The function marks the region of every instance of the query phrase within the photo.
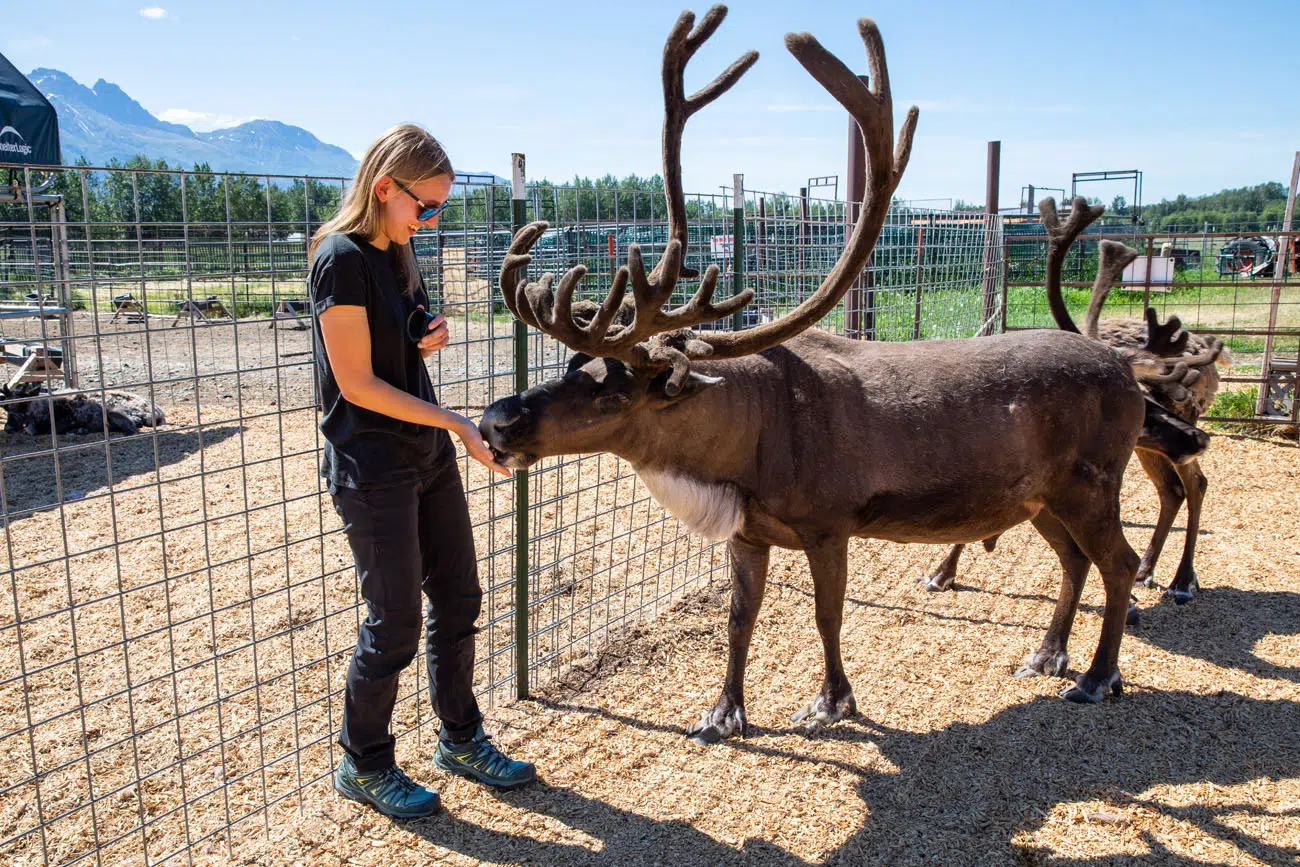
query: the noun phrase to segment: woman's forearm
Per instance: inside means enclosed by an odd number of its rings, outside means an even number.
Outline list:
[[[404,421],[451,430],[463,417],[403,391],[373,375],[360,383],[341,390],[344,398],[356,406]]]

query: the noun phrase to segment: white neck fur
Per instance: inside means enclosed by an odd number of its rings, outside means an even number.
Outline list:
[[[714,541],[726,540],[736,533],[742,525],[743,517],[739,494],[734,485],[727,483],[707,483],[668,471],[644,470],[637,473],[656,500],[692,532]]]

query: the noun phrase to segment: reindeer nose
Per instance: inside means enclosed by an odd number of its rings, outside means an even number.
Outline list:
[[[489,445],[499,445],[503,442],[506,430],[519,421],[523,415],[522,403],[516,395],[496,401],[487,407],[479,426],[481,435]]]

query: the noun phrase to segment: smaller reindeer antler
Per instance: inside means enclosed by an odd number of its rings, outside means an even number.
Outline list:
[[[1104,239],[1100,244],[1098,272],[1092,291],[1084,329],[1085,335],[1093,339],[1098,339],[1100,314],[1110,290],[1125,268],[1137,258],[1138,252],[1120,243]]]
[[[1179,355],[1186,350],[1188,335],[1185,331],[1181,331],[1181,320],[1175,315],[1171,315],[1164,324],[1160,324],[1156,310],[1149,306],[1145,311],[1147,326],[1147,339],[1142,348],[1146,351],[1158,356],[1168,356]]]

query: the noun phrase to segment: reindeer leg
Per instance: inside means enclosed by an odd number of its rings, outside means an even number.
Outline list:
[[[1175,518],[1184,500],[1184,488],[1177,465],[1163,454],[1145,449],[1137,449],[1136,453],[1143,468],[1157,490],[1160,502],[1160,509],[1155,530],[1140,563],[1135,583],[1147,587],[1155,586],[1154,569]]]
[[[1188,516],[1183,554],[1173,582],[1165,594],[1180,605],[1191,601],[1199,584],[1193,565],[1202,501],[1209,484],[1195,459],[1175,467],[1187,496]]]
[[[1118,657],[1131,593],[1139,559],[1124,537],[1119,515],[1117,493],[1095,488],[1086,501],[1078,504],[1078,510],[1068,514],[1067,527],[1087,557],[1098,566],[1105,588],[1105,604],[1099,645],[1088,670],[1076,680],[1076,684],[1063,691],[1062,697],[1076,703],[1099,703],[1108,691],[1117,696],[1122,693],[1122,678],[1118,665]],[[1116,488],[1120,473],[1116,472]]]
[[[857,713],[855,697],[843,669],[840,645],[840,636],[847,579],[847,539],[835,539],[806,549],[814,584],[816,624],[824,646],[825,674],[822,690],[808,705],[794,714],[790,720],[794,723],[803,723],[806,730],[812,731]]]
[[[1061,589],[1051,623],[1040,647],[1029,654],[1013,676],[1020,678],[1040,675],[1063,676],[1069,666],[1068,641],[1086,576],[1091,564],[1059,519],[1043,510],[1032,521],[1033,525],[1058,555],[1063,571]]]
[[[747,727],[744,705],[744,678],[748,649],[765,590],[770,548],[750,544],[734,537],[728,542],[732,573],[732,594],[728,626],[729,648],[727,672],[722,693],[713,708],[703,714],[701,719],[687,728],[686,735],[697,744],[706,745],[715,743],[734,735],[744,735]]]
[[[954,581],[960,556],[965,546],[961,544],[956,544],[935,570],[930,575],[920,579],[928,592],[941,592],[950,589]]]

